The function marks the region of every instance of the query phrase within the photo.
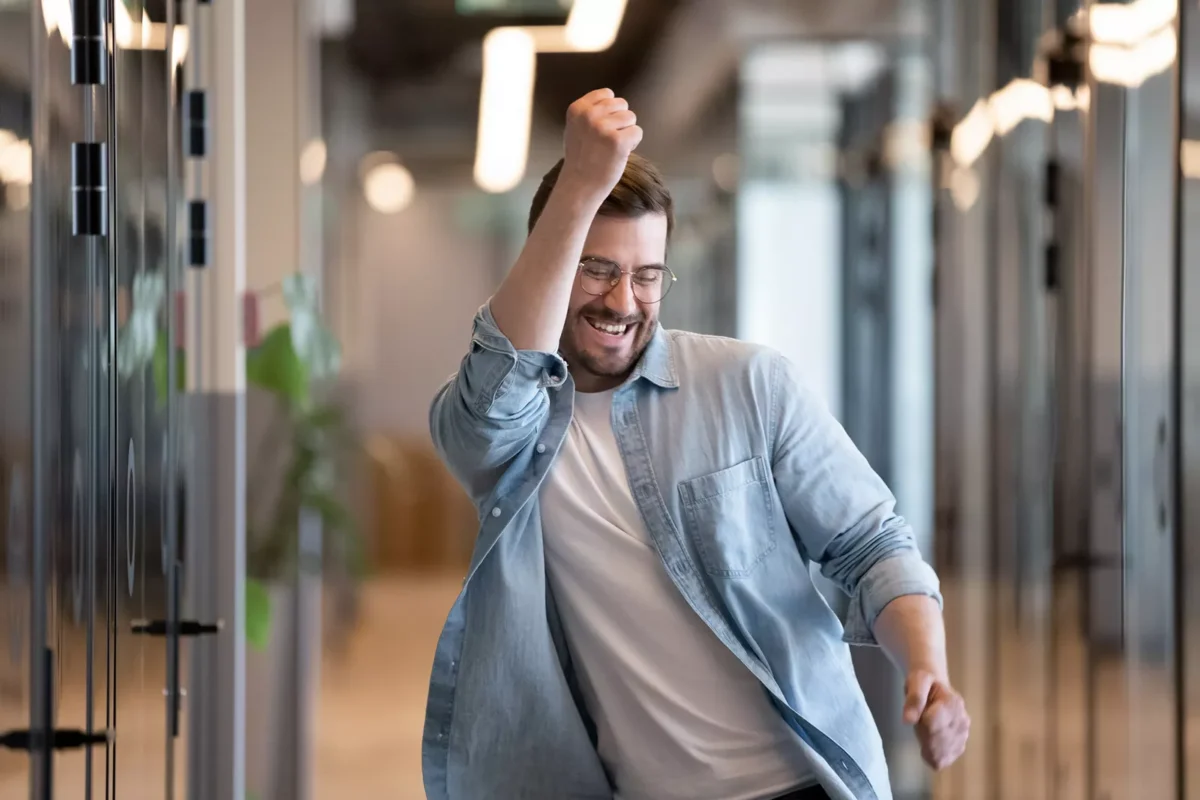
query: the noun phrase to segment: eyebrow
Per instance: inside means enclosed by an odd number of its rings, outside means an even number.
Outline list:
[[[623,267],[620,263],[605,257],[593,255],[589,255],[585,253],[580,260],[585,261],[592,260],[614,265],[618,267]],[[657,263],[644,264],[633,268],[635,270],[648,268],[667,269],[665,263]]]

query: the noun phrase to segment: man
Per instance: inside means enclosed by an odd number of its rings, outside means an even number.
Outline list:
[[[961,698],[949,685],[937,577],[920,558],[907,523],[893,513],[894,499],[836,423],[778,353],[736,341],[663,330],[658,323],[659,305],[675,278],[665,263],[673,213],[670,195],[652,165],[632,153],[643,135],[625,101],[600,89],[575,102],[568,113],[564,159],[546,177],[533,200],[528,241],[503,285],[476,317],[470,352],[431,406],[431,428],[436,447],[481,511],[481,529],[469,573],[438,643],[428,702],[423,759],[427,795],[434,800],[561,800],[572,797],[635,800],[885,799],[891,796],[881,742],[854,675],[846,643],[881,644],[907,677],[905,719],[914,724],[927,762],[940,769],[962,754],[970,724]],[[852,597],[845,631],[810,580],[810,560]]]

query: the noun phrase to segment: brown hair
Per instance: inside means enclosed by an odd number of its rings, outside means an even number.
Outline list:
[[[655,165],[640,155],[634,153],[629,156],[623,175],[601,207],[598,213],[605,216],[633,218],[648,214],[660,214],[666,217],[668,225],[668,239],[672,233],[675,221],[673,200],[661,173]],[[544,176],[532,200],[527,228],[532,231],[545,206],[561,172],[564,162],[560,159]]]

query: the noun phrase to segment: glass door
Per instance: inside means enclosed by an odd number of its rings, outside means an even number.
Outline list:
[[[176,349],[180,280],[178,111],[186,29],[174,24],[175,4],[119,0],[17,0],[0,6],[0,372],[0,487],[7,509],[0,517],[0,605],[0,797],[63,798],[170,798],[179,778],[180,634],[176,624],[183,489],[176,380],[182,356]]]
[[[1182,735],[1179,756],[1182,769],[1180,798],[1200,800],[1200,316],[1193,311],[1200,307],[1200,7],[1191,3],[1182,5],[1180,27],[1180,137],[1178,293],[1179,335],[1178,427],[1179,431],[1178,522],[1179,567],[1175,573],[1181,605],[1178,618],[1180,667],[1179,724]]]
[[[0,571],[0,732],[29,729],[32,710],[30,641],[32,613],[32,567],[34,450],[33,395],[30,389],[34,375],[33,330],[34,290],[31,266],[33,244],[31,221],[32,141],[31,10],[26,6],[0,6],[0,129],[0,251],[0,492],[4,510],[0,517],[0,553],[5,567]],[[0,797],[27,797],[29,792],[33,764],[25,751],[0,749]]]

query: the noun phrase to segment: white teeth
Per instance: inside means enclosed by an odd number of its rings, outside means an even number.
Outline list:
[[[601,331],[614,335],[623,335],[628,327],[627,325],[616,325],[589,320],[591,325]]]

